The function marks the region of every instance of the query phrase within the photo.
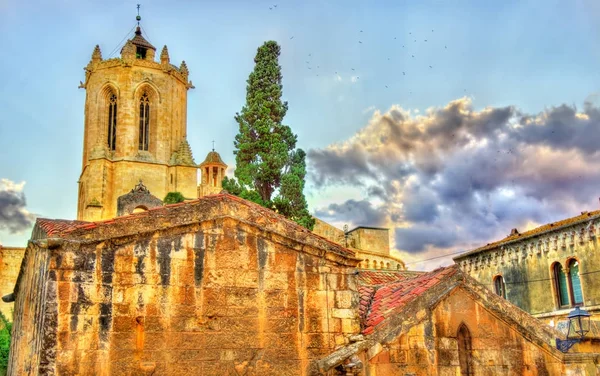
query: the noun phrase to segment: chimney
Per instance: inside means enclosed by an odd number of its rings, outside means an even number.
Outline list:
[[[518,231],[517,228],[513,228],[511,231],[510,236],[516,235],[520,233]]]

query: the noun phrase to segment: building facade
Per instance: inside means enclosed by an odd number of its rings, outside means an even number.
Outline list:
[[[600,259],[597,255],[600,247],[598,238],[600,234],[600,211],[584,212],[577,216],[542,226],[522,233],[514,228],[506,238],[454,257],[455,262],[461,269],[499,295],[531,314],[548,322],[555,322],[565,318],[574,307],[582,306],[595,317],[600,316]]]
[[[361,269],[390,270],[405,270],[405,264],[401,259],[392,255],[389,240],[389,229],[374,227],[360,226],[348,231],[341,230],[317,218],[313,230],[314,233],[337,243],[341,244],[355,252],[355,257],[363,261],[357,266]]]
[[[427,273],[358,269],[354,251],[325,239],[263,207],[228,194],[220,194],[98,222],[87,222],[38,219],[14,289],[15,311],[8,375],[267,375],[355,375],[368,376],[516,374],[521,375],[588,375],[597,373],[598,346],[586,341],[575,345],[567,355],[557,350],[554,342],[566,335],[543,323],[490,292],[454,265]]]
[[[141,180],[156,197],[163,199],[168,192],[177,191],[190,198],[197,198],[197,169],[187,139],[187,91],[193,87],[185,61],[178,67],[171,64],[168,50],[165,45],[156,61],[156,48],[145,39],[138,24],[135,34],[122,48],[120,57],[103,59],[99,46],[95,47],[90,62],[85,68],[85,80],[79,87],[86,89],[84,137],[82,169],[79,182],[77,219],[82,220],[98,220],[112,218],[117,215],[117,199],[128,192]]]

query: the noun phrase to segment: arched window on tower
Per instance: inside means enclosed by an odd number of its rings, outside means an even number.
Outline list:
[[[583,298],[580,279],[579,274],[579,262],[575,259],[571,259],[568,264],[569,276],[569,284],[572,300],[572,306],[578,306],[583,304]]]
[[[139,129],[139,150],[148,151],[149,147],[149,142],[150,108],[150,101],[147,92],[144,92],[141,97],[140,100]]]
[[[461,376],[469,376],[474,375],[471,356],[472,346],[470,333],[465,324],[461,324],[458,331],[457,335],[458,349],[459,361]]]
[[[564,307],[569,306],[569,294],[566,276],[561,264],[557,261],[553,266],[553,275],[554,285],[557,297],[559,307]]]
[[[117,99],[116,94],[112,93],[109,95],[108,106],[107,143],[109,150],[116,151],[116,136],[117,114]]]
[[[505,283],[503,278],[500,274],[494,278],[494,290],[496,294],[505,299],[506,299],[506,294]]]

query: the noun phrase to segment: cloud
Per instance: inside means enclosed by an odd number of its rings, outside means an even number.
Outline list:
[[[411,257],[430,255],[434,251],[441,254],[462,249],[466,250],[506,236],[514,226],[523,230],[528,223],[546,223],[576,215],[582,210],[592,210],[597,204],[597,187],[600,183],[600,105],[587,101],[581,109],[564,104],[546,109],[536,114],[525,114],[514,106],[494,107],[474,110],[470,98],[459,98],[440,108],[431,108],[419,113],[394,105],[385,112],[375,111],[367,124],[348,140],[320,149],[312,149],[307,152],[309,176],[316,187],[354,186],[364,190],[366,197],[361,206],[381,213],[380,222],[394,229],[394,239],[398,249]],[[329,212],[332,219],[342,216],[350,220],[350,211],[341,210],[344,205],[351,206],[357,202],[348,202]],[[366,217],[361,214],[358,218],[376,218],[375,213]]]
[[[366,114],[371,112],[377,108],[373,105],[370,106],[366,108],[362,111],[362,114]]]
[[[7,179],[0,179],[0,230],[7,230],[11,233],[17,233],[30,228],[33,224],[35,217],[25,209],[26,205],[26,201],[23,189],[25,182],[17,184]]]
[[[329,219],[334,219],[337,221],[342,221],[352,223],[353,225],[380,226],[383,222],[386,214],[379,210],[376,210],[369,201],[365,200],[358,201],[354,200],[348,200],[342,204],[330,204],[326,209],[320,209],[315,211],[316,216],[327,221]]]

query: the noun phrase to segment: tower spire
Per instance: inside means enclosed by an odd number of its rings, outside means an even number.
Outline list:
[[[138,27],[140,26],[140,22],[141,18],[140,13],[139,15],[140,7],[142,5],[138,4],[137,5],[137,14],[136,18],[138,26]]]

